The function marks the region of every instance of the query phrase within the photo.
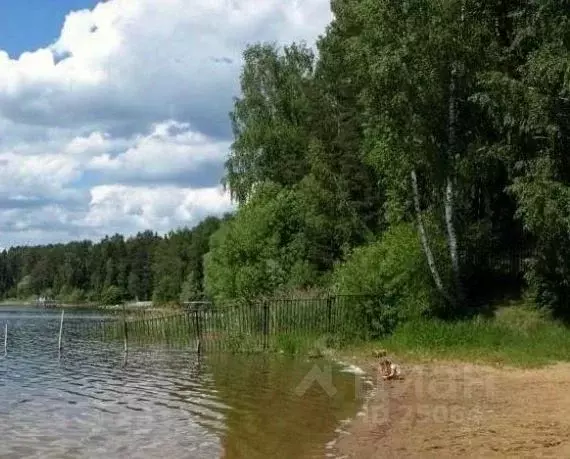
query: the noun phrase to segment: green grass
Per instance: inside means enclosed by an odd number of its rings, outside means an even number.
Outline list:
[[[391,353],[401,358],[418,361],[435,360],[453,360],[524,367],[537,367],[561,361],[570,361],[570,330],[565,326],[551,319],[534,308],[523,304],[518,304],[498,309],[493,318],[477,317],[469,320],[450,322],[431,320],[419,321],[403,324],[390,336],[378,342],[362,344],[353,348],[353,352],[371,355],[372,349],[385,348]]]
[[[315,334],[279,334],[271,338],[271,350],[280,353],[288,355],[302,355],[316,358],[324,356],[328,349],[335,347],[336,341],[332,335],[326,334],[319,335]]]

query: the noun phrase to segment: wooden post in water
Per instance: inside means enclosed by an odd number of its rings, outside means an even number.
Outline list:
[[[326,300],[327,308],[327,330],[328,334],[333,332],[332,320],[332,316],[333,298],[329,296],[328,296]]]
[[[4,354],[6,357],[7,353],[7,347],[8,329],[8,325],[9,324],[5,323],[4,338],[4,346],[5,350]]]
[[[263,303],[263,335],[264,337],[263,344],[264,350],[268,348],[269,323],[269,305],[266,299]]]
[[[62,346],[62,336],[63,326],[64,314],[64,310],[62,310],[61,318],[60,322],[60,326],[58,344],[58,349],[60,354],[61,354]]]
[[[128,330],[126,314],[126,308],[124,302],[123,304],[123,318],[124,338],[124,348],[125,356],[128,352]]]
[[[196,306],[194,311],[195,325],[195,329],[197,341],[197,343],[196,351],[199,355],[201,352],[201,334],[199,316],[199,312],[197,307]]]

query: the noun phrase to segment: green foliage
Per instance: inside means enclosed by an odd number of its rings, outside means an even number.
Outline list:
[[[435,312],[439,301],[420,244],[417,231],[411,224],[401,224],[391,227],[377,242],[355,249],[345,263],[338,265],[334,273],[334,290],[340,294],[354,295],[352,320],[360,325],[362,333],[377,337],[391,331],[401,321],[421,317]],[[364,299],[360,295],[368,295]]]
[[[570,187],[553,177],[553,164],[548,159],[544,158],[535,162],[528,173],[516,179],[511,189],[519,204],[517,215],[524,222],[525,228],[535,236],[537,250],[529,261],[526,276],[532,293],[537,303],[550,309],[558,315],[568,318],[570,314],[568,303],[570,296],[570,232]]]
[[[231,117],[235,138],[227,164],[227,174],[225,181],[235,198],[240,202],[245,202],[260,181],[270,181],[283,185],[290,185],[301,179],[306,172],[306,163],[304,156],[308,145],[307,120],[309,106],[307,95],[307,86],[312,74],[314,55],[307,46],[294,44],[284,48],[282,52],[275,46],[268,44],[257,44],[247,48],[244,53],[245,62],[241,76],[242,97],[236,99]]]
[[[300,188],[285,189],[275,184],[267,182],[259,185],[249,201],[243,205],[232,220],[226,223],[212,236],[210,253],[205,257],[205,287],[208,294],[217,299],[248,298],[255,298],[261,295],[268,295],[285,286],[298,287],[310,286],[318,281],[318,259],[313,260],[311,254],[314,248],[311,242],[316,242],[321,235],[318,229],[321,221],[310,198]]]
[[[194,294],[201,296],[203,292],[203,255],[209,251],[209,237],[218,227],[221,220],[210,216],[192,229],[178,229],[161,238],[148,230],[126,239],[120,235],[105,238],[97,243],[87,241],[35,247],[15,247],[0,252],[0,297],[25,298],[42,295],[58,298],[67,303],[110,301],[119,298],[146,301],[153,299],[160,303],[168,301],[177,302],[181,294],[183,281],[192,271],[194,282]],[[120,295],[116,295],[116,289],[120,291]]]
[[[295,355],[301,351],[301,347],[298,337],[294,336],[290,334],[283,334],[276,337],[275,345],[279,351],[289,355]]]
[[[76,288],[71,288],[65,285],[58,296],[57,295],[58,299],[65,303],[70,304],[80,304],[85,301],[85,294],[83,290]],[[53,297],[53,293],[50,291],[45,292],[45,296],[49,298]]]
[[[182,289],[180,295],[180,302],[182,303],[196,299],[200,297],[202,293],[200,287],[200,285],[195,272],[191,270],[188,274],[183,284],[182,285]]]
[[[125,292],[119,286],[111,285],[103,290],[101,297],[101,303],[104,305],[115,305],[120,303],[124,301],[125,297]]]
[[[308,334],[304,334],[279,334],[273,337],[272,338],[272,342],[273,350],[279,353],[291,356],[303,355],[312,358],[318,358],[323,357],[327,349],[332,342],[329,335],[323,335],[322,337],[318,337]]]
[[[32,277],[29,275],[25,275],[19,283],[18,281],[17,287],[18,297],[22,298],[29,297],[31,293],[32,295],[33,290],[32,281]]]

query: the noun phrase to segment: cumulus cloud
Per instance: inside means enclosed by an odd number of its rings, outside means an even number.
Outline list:
[[[162,181],[199,173],[209,166],[219,166],[226,156],[230,145],[228,141],[217,141],[191,129],[189,123],[169,122],[156,124],[149,135],[137,135],[132,141],[132,146],[120,154],[116,155],[106,152],[91,159],[87,167],[92,170],[104,173],[107,179],[124,180]],[[195,177],[194,182],[199,178]]]
[[[61,191],[65,185],[79,178],[78,163],[73,159],[62,155],[52,154],[25,156],[15,154],[11,152],[0,153],[0,193],[9,193],[15,197],[19,196],[30,197],[38,196],[49,197]]]
[[[126,118],[141,123],[176,117],[190,122],[198,129],[208,134],[227,134],[227,104],[237,92],[237,80],[243,48],[249,43],[264,40],[283,42],[306,39],[313,40],[330,19],[329,0],[213,0],[206,2],[199,0],[112,0],[97,5],[92,11],[86,10],[70,13],[67,17],[59,39],[49,47],[24,54],[14,61],[5,53],[0,53],[0,113],[9,118],[36,124],[52,125],[63,122],[76,125],[98,125],[113,122],[122,123]],[[55,111],[61,117],[53,117]]]
[[[36,244],[41,241],[53,243],[73,239],[99,239],[108,234],[121,233],[129,235],[145,229],[151,229],[159,233],[165,233],[173,229],[188,226],[190,222],[196,223],[209,215],[221,215],[232,210],[233,205],[228,194],[218,187],[196,189],[167,186],[142,187],[122,185],[102,185],[91,188],[85,204],[81,204],[74,208],[68,205],[50,203],[34,209],[23,206],[15,208],[0,210],[3,219],[0,223],[3,247],[24,244]]]
[[[174,226],[180,226],[189,221],[197,221],[209,213],[222,214],[230,210],[232,206],[228,195],[219,188],[183,189],[169,186],[148,188],[119,185],[104,185],[92,188],[89,210],[83,221],[85,225],[97,228],[108,226],[116,228],[130,227],[152,228],[158,231],[167,231]]]
[[[98,4],[94,9],[69,12],[56,42],[13,59],[0,49],[0,229],[0,247],[18,243],[38,243],[65,238],[90,237],[116,231],[128,233],[147,228],[164,231],[176,226],[196,224],[205,214],[226,212],[232,206],[226,195],[220,195],[218,185],[231,139],[227,114],[238,91],[242,51],[247,44],[260,41],[289,42],[302,40],[313,42],[331,19],[329,0],[162,0],[109,0]]]

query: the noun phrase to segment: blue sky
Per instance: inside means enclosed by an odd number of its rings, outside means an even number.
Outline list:
[[[331,19],[329,0],[131,0],[0,0],[0,248],[58,242],[87,238],[96,239],[117,232],[127,235],[148,229],[162,233],[181,226],[193,226],[207,215],[221,214],[235,208],[229,197],[219,186],[231,141],[228,116],[233,98],[238,95],[242,52],[247,43],[269,41],[283,44],[301,40],[313,43]]]
[[[22,52],[36,49],[50,44],[58,38],[65,16],[69,11],[95,7],[97,0],[0,0],[0,48],[7,52],[13,58],[18,57]]]

